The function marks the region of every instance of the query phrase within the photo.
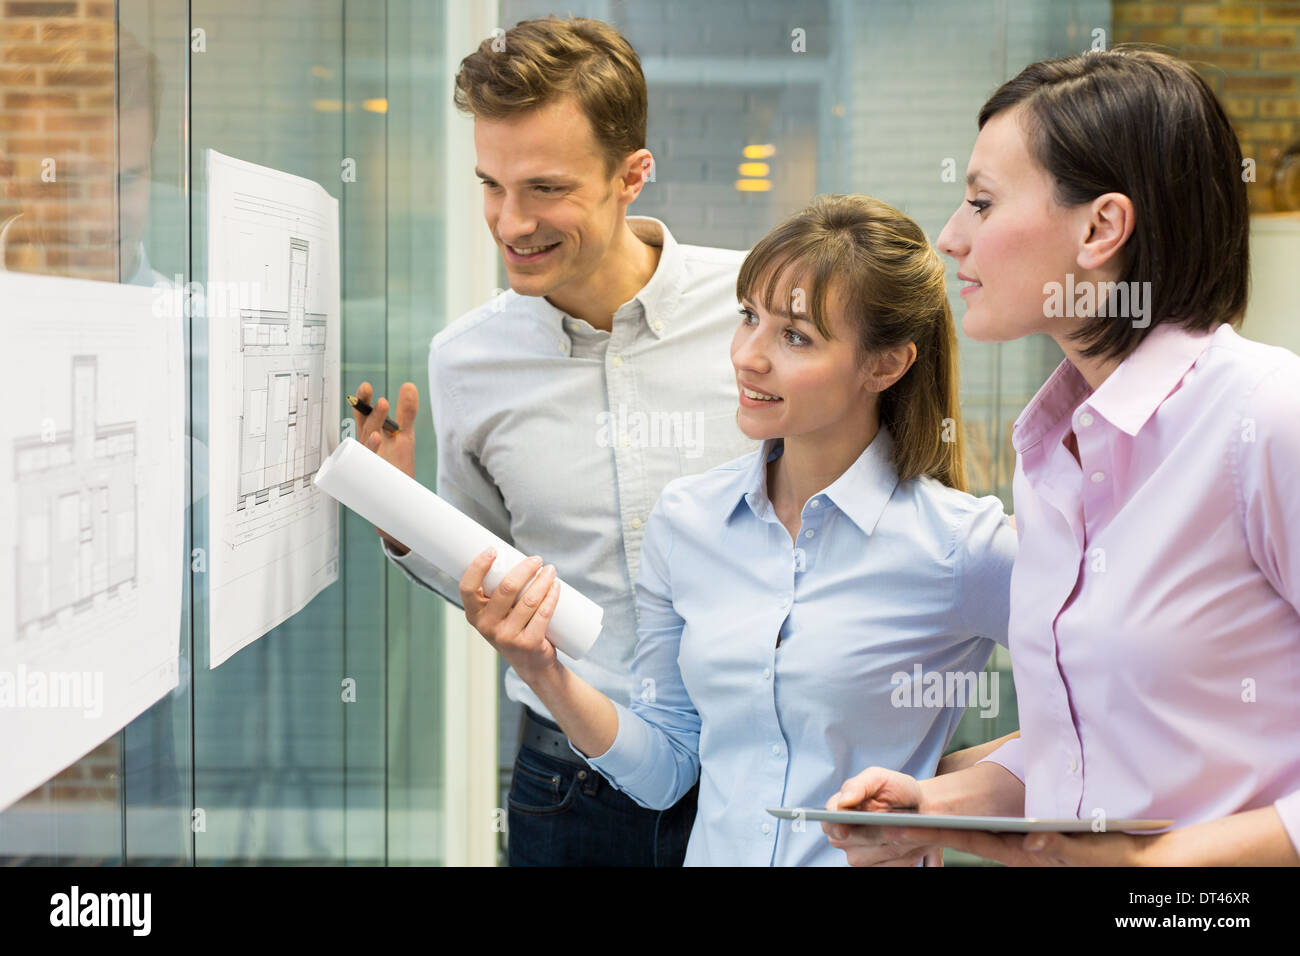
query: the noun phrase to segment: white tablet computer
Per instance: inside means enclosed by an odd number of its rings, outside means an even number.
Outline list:
[[[1113,819],[1039,818],[927,814],[902,811],[881,812],[815,809],[811,808],[767,808],[767,813],[782,819],[841,823],[854,825],[905,826],[979,830],[993,832],[1102,832],[1103,823],[1105,832],[1165,830],[1176,822],[1169,819]]]

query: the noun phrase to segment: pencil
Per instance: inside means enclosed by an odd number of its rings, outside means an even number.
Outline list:
[[[347,400],[351,406],[363,415],[369,415],[373,412],[373,408],[368,404],[359,400],[353,395],[348,395]],[[384,430],[390,433],[395,433],[400,431],[400,426],[389,418],[386,418],[383,424]]]

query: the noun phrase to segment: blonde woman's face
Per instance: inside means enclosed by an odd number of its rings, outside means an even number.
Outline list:
[[[812,291],[794,284],[784,295],[777,295],[771,312],[755,301],[742,300],[738,326],[731,345],[731,359],[736,373],[739,405],[737,424],[748,437],[760,440],[773,437],[831,435],[844,426],[860,430],[863,412],[869,400],[855,338],[841,314],[836,295],[827,295],[826,307],[833,339],[823,337],[806,311],[812,303]],[[746,391],[762,393],[770,398],[751,397]]]
[[[1065,274],[1077,269],[1079,215],[1055,202],[1051,177],[1031,156],[1019,119],[1020,106],[994,115],[979,133],[969,162],[965,200],[943,228],[936,245],[940,252],[956,260],[966,308],[961,327],[971,338],[983,341],[1006,341],[1037,332],[1051,332],[1054,321],[1045,317],[1045,283],[1064,282]]]
[[[476,172],[483,184],[484,215],[504,261],[510,285],[520,295],[542,296],[562,291],[571,284],[579,287],[597,272],[615,236],[621,209],[615,176],[606,177],[604,157],[587,118],[574,98],[563,97],[520,115],[498,120],[474,119]]]

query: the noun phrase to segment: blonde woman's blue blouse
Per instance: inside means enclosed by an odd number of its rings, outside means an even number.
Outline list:
[[[783,439],[767,439],[760,450],[701,474],[682,477],[667,484],[648,521],[636,589],[639,622],[634,656],[632,700],[614,703],[620,724],[611,749],[588,762],[645,808],[669,808],[699,780],[698,809],[685,860],[687,865],[846,865],[845,855],[830,845],[818,824],[772,818],[765,807],[821,807],[845,779],[872,765],[888,766],[920,778],[932,776],[967,704],[997,708],[989,676],[979,677],[996,642],[1006,642],[1010,576],[1017,539],[996,497],[974,498],[928,477],[900,482],[891,463],[892,438],[883,428],[847,472],[804,505],[797,541],[792,541],[767,498],[765,463],[783,454]]]

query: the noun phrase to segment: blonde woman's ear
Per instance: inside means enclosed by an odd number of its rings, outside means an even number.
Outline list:
[[[914,342],[908,342],[903,345],[881,351],[872,358],[869,370],[868,388],[873,391],[881,392],[887,389],[900,379],[916,361],[917,351]]]

